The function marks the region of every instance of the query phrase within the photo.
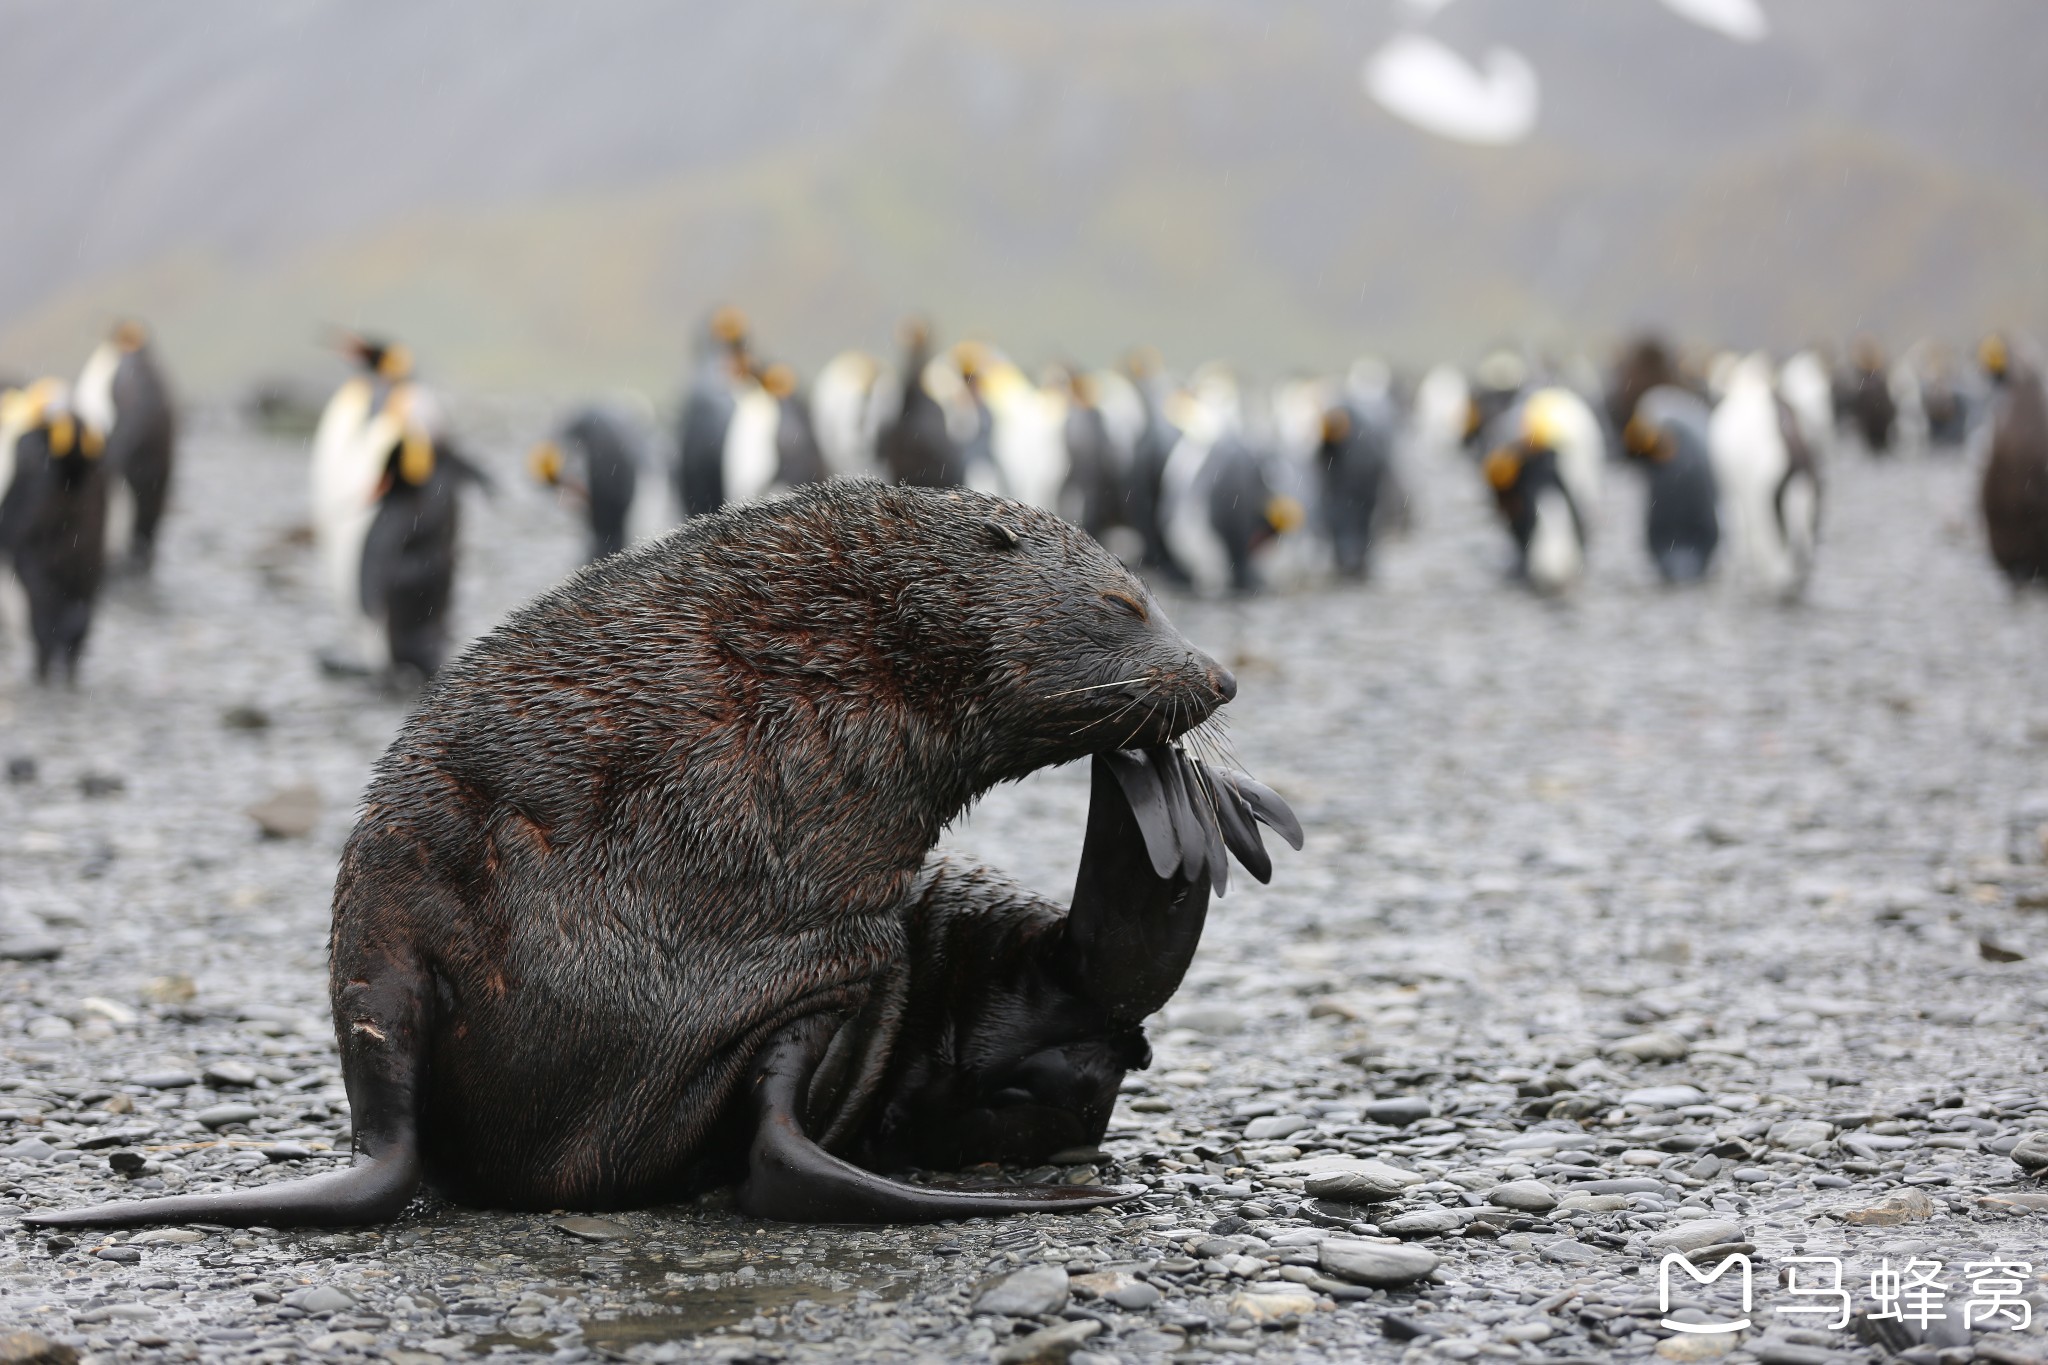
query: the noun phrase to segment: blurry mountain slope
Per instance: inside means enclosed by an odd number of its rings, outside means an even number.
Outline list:
[[[1768,4],[1777,31],[1753,47],[1692,28],[1648,0],[1459,0],[1429,30],[1466,53],[1512,43],[1542,74],[1544,112],[1529,144],[1485,151],[1431,140],[1378,112],[1359,90],[1360,64],[1396,24],[1392,7],[1337,4],[831,3],[508,5],[476,0],[420,6],[258,1],[122,8],[49,2],[12,6],[0,73],[0,168],[17,191],[0,223],[0,368],[67,368],[114,313],[154,318],[181,377],[201,390],[320,364],[311,341],[327,321],[391,328],[413,340],[441,379],[492,386],[670,382],[693,320],[721,299],[747,307],[773,350],[807,364],[845,343],[884,345],[901,310],[928,307],[947,333],[993,331],[1026,358],[1103,358],[1134,340],[1154,340],[1180,362],[1222,354],[1262,367],[1331,362],[1369,345],[1411,354],[1463,353],[1498,335],[1590,341],[1641,319],[1713,339],[1784,344],[1855,330],[1961,333],[2048,317],[2048,95],[2030,67],[2048,44],[2048,6],[1828,0]]]

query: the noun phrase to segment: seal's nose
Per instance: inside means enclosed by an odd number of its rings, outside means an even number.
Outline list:
[[[1212,661],[1209,666],[1208,674],[1210,684],[1220,699],[1221,703],[1228,703],[1237,695],[1238,685],[1233,673],[1222,665]]]

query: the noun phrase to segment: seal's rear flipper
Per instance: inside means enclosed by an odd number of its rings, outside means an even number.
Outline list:
[[[756,1063],[751,1089],[756,1121],[747,1177],[738,1192],[739,1208],[751,1216],[794,1222],[841,1223],[912,1223],[1028,1212],[1075,1211],[1123,1202],[1137,1195],[1094,1186],[1032,1186],[983,1190],[932,1189],[890,1180],[826,1152],[802,1130],[802,1096],[833,1032],[826,1019],[805,1019],[789,1026],[771,1040]]]
[[[389,951],[357,964],[364,975],[347,980],[336,1001],[344,1026],[341,1041],[343,1067],[354,1123],[357,1162],[344,1170],[229,1193],[186,1195],[25,1214],[21,1222],[36,1227],[131,1226],[172,1223],[210,1223],[237,1226],[343,1226],[382,1222],[398,1216],[421,1184],[422,1168],[416,1118],[427,1033],[425,1025],[430,999],[428,978],[415,962]]]
[[[417,1150],[409,1147],[340,1171],[227,1194],[179,1196],[103,1204],[76,1209],[24,1214],[21,1223],[38,1227],[126,1227],[156,1224],[205,1223],[239,1226],[342,1226],[387,1221],[402,1211],[419,1185],[421,1171]]]

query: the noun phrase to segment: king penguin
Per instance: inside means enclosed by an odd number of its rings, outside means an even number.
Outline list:
[[[394,391],[363,431],[361,449],[379,470],[359,556],[358,607],[380,636],[385,682],[405,690],[431,680],[446,658],[451,637],[449,615],[457,560],[461,485],[487,482],[479,469],[458,452],[416,404],[416,390],[402,387]]]
[[[728,306],[715,310],[699,343],[696,362],[679,415],[674,480],[678,504],[686,518],[716,511],[728,501],[742,500],[726,487],[728,436],[741,390],[752,385],[748,372],[746,319],[737,309]]]
[[[1981,486],[1981,501],[1993,559],[2016,589],[2031,584],[2048,585],[2048,397],[2039,367],[2016,354],[2003,337],[1993,336],[1982,343],[1979,358],[1994,387],[1991,447]]]
[[[529,470],[540,483],[556,490],[568,501],[581,504],[589,530],[588,559],[594,561],[622,551],[631,543],[636,504],[651,500],[652,489],[641,489],[642,443],[638,426],[627,414],[613,405],[594,403],[576,410],[551,438],[538,444],[528,455]]]
[[[1605,443],[1597,417],[1583,399],[1562,386],[1535,389],[1500,416],[1490,429],[1498,436],[1482,470],[1516,546],[1516,574],[1540,594],[1555,595],[1571,590],[1585,574],[1587,545],[1598,508]]]
[[[1624,452],[1644,467],[1647,481],[1646,545],[1663,581],[1674,584],[1694,582],[1705,576],[1719,542],[1718,494],[1708,437],[1710,410],[1699,396],[1673,385],[1653,387],[1640,395],[1623,428]]]
[[[126,525],[125,544],[116,546],[131,571],[146,575],[153,566],[158,533],[172,479],[175,460],[175,415],[170,392],[143,325],[130,320],[121,322],[90,355],[74,388],[74,404],[82,421],[105,433],[107,477],[111,496],[126,503],[125,514],[115,511],[109,523]]]
[[[46,379],[0,396],[0,561],[9,566],[26,602],[27,624],[33,641],[35,678],[41,684],[56,674],[74,685],[103,575],[108,475],[103,435],[77,415],[62,381]]]
[[[1736,566],[1751,586],[1790,602],[1802,596],[1812,572],[1818,543],[1821,489],[1819,464],[1795,411],[1775,390],[1770,359],[1760,353],[1737,360],[1729,369],[1725,391],[1709,421],[1709,443]]]

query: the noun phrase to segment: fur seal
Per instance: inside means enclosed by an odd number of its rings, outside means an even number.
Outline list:
[[[461,1201],[518,1208],[641,1206],[735,1180],[748,1215],[796,1220],[905,1221],[1099,1205],[1124,1196],[1095,1186],[950,1190],[897,1183],[856,1164],[1035,1158],[1102,1134],[1122,1074],[1148,1057],[1139,1023],[1177,987],[1230,851],[1257,876],[1271,872],[1254,819],[1299,844],[1299,825],[1270,791],[1171,746],[1235,694],[1235,680],[1167,623],[1140,583],[1092,540],[1047,512],[974,492],[837,481],[695,520],[656,543],[598,562],[511,616],[445,671],[380,763],[336,881],[330,988],[359,1157],[347,1171],[256,1189],[29,1215],[39,1225],[204,1221],[271,1225],[364,1223],[395,1216],[424,1177]],[[943,827],[992,784],[1095,754],[1089,826],[1070,912],[970,867],[927,857]]]

